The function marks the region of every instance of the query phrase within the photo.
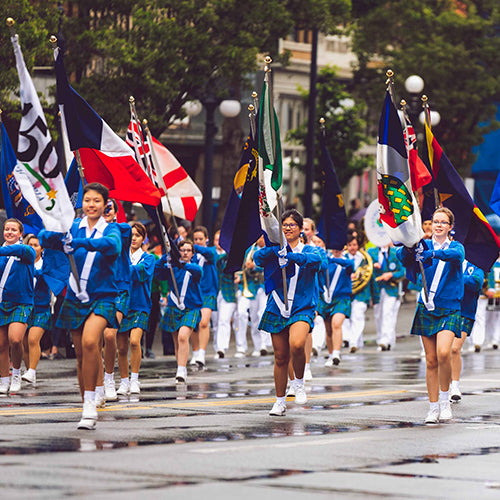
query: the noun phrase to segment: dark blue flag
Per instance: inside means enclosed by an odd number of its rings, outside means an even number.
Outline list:
[[[499,216],[500,216],[500,175],[498,175],[495,184],[490,200],[489,204],[491,209]]]
[[[228,254],[226,272],[233,272],[242,269],[245,252],[262,234],[259,215],[257,162],[258,153],[254,138],[250,134],[245,144],[238,169],[235,175],[232,189],[225,212],[220,234],[220,245]]]
[[[72,203],[74,208],[77,209],[82,207],[83,188],[81,178],[78,169],[77,163],[74,157],[65,178],[65,183]]]
[[[324,133],[322,133],[320,138],[321,154],[321,167],[323,175],[323,186],[324,186],[320,219],[318,225],[318,235],[324,242],[327,249],[331,249],[342,250],[347,242],[347,218],[342,193],[332,160],[327,148]]]
[[[37,235],[40,230],[43,229],[43,224],[41,219],[23,196],[13,174],[13,170],[17,163],[17,159],[6,130],[4,124],[0,122],[1,128],[1,161],[0,170],[3,198],[7,216],[9,218],[16,218],[22,222],[24,226],[24,234],[31,233]]]

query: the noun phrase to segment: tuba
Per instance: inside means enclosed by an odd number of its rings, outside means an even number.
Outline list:
[[[355,270],[354,277],[352,281],[352,293],[355,294],[361,291],[367,286],[371,279],[373,272],[373,263],[372,259],[368,253],[363,249],[359,249],[359,251],[363,256],[366,261],[366,263],[362,265]]]

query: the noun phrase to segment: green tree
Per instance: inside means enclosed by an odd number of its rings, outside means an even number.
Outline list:
[[[317,117],[324,117],[325,121],[326,144],[332,158],[340,184],[344,187],[352,176],[357,175],[374,162],[371,158],[356,154],[360,147],[368,141],[365,134],[366,124],[362,117],[366,108],[362,101],[355,101],[347,90],[345,84],[338,79],[334,67],[325,67],[319,72],[317,87],[318,91],[317,112]],[[300,128],[289,132],[289,139],[302,143],[306,140],[307,124],[303,124]],[[318,187],[321,181],[320,154],[320,149],[318,144],[315,148],[316,156],[315,179]],[[317,142],[319,141],[320,127],[317,126]]]
[[[497,77],[500,70],[500,36],[500,9],[497,0],[422,0],[416,3],[399,0],[368,2],[364,0],[354,0],[354,13],[357,19],[353,27],[353,47],[359,58],[359,64],[355,77],[356,94],[367,100],[371,130],[375,130],[383,99],[386,68],[391,68],[395,73],[396,93],[400,98],[405,97],[404,80],[412,74],[419,74],[425,81],[424,93],[429,97],[432,109],[439,111],[442,121],[435,129],[436,136],[456,168],[464,174],[468,172],[474,160],[472,147],[481,143],[485,128],[480,128],[478,124],[490,122],[493,129],[499,124],[495,121],[496,106],[500,100],[500,81]]]

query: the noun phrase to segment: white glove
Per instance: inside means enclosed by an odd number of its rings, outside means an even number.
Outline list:
[[[68,231],[64,237],[62,238],[63,246],[63,250],[66,254],[70,254],[74,253],[75,249],[71,246],[71,243],[73,239],[71,233]]]
[[[278,261],[281,268],[283,268],[287,266],[289,261],[288,260],[286,257],[278,257]]]

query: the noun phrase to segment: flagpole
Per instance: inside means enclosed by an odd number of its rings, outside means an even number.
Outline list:
[[[422,106],[424,109],[425,125],[432,131],[431,121],[430,110],[428,102],[428,98],[425,94],[421,98],[422,102]],[[434,191],[435,209],[438,209],[440,206],[440,199],[438,191],[436,186],[432,162],[428,162],[431,164],[431,173],[434,183]],[[423,136],[427,139],[427,133]],[[428,155],[429,153],[429,148],[427,147]]]
[[[272,62],[271,57],[267,56],[265,59],[265,82],[266,82],[269,94],[271,125],[272,146],[273,152],[273,162],[276,161],[276,140],[275,119],[274,104],[271,79],[270,76],[271,70],[270,66]],[[282,221],[283,204],[281,194],[276,191],[277,199],[277,209],[280,232],[280,248],[284,248],[284,243]],[[289,309],[288,300],[288,287],[286,279],[286,267],[282,269],[282,276],[285,310],[287,313]]]
[[[326,133],[325,120],[322,116],[319,121],[320,125],[321,133],[323,140],[324,141],[326,141]],[[329,266],[327,261],[326,276],[326,280],[328,292],[328,296],[329,298],[330,290],[330,285]]]
[[[250,104],[249,106],[248,104],[249,118],[250,126],[252,138],[255,140],[256,132],[255,113],[255,109],[254,105]]]

